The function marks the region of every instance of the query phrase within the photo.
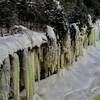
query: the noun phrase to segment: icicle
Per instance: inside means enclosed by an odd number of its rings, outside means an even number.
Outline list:
[[[74,23],[70,25],[74,25],[72,26],[74,27],[76,31],[75,40],[75,58],[77,61],[77,59],[79,55],[79,48],[80,44],[79,39],[79,35],[80,31],[78,25],[76,23]]]
[[[69,65],[71,65],[71,40],[69,34],[68,36],[68,49],[69,53],[68,53]]]
[[[34,53],[31,51],[29,51],[29,56],[28,61],[29,59],[28,64],[29,62],[28,66],[29,65],[28,71],[29,69],[29,100],[33,100],[34,90],[34,85],[35,81],[34,74]]]
[[[80,43],[79,52],[79,56],[83,56],[83,43],[81,39]]]
[[[49,61],[48,63],[49,60],[48,59],[50,56],[49,57],[47,56],[48,50],[46,51],[45,49],[46,52],[45,51],[46,55],[45,53],[44,58],[43,64],[45,72],[45,77],[49,76],[48,75],[48,65]],[[46,49],[48,48],[44,48]]]
[[[62,49],[63,49],[61,57],[61,65],[62,69],[64,66],[66,68],[68,61],[67,57],[69,56],[67,56],[68,50],[68,44],[67,37],[66,35],[63,41],[63,44]],[[66,61],[67,61],[67,62],[66,63]]]
[[[40,46],[38,50],[39,54],[39,58],[42,63],[43,61],[43,51],[41,47]]]
[[[79,39],[80,38],[76,39],[75,43],[76,41],[75,45],[76,43],[75,50],[75,60],[76,58],[76,61],[79,56],[80,48],[80,44]]]
[[[57,69],[57,45],[56,41],[52,40],[53,41],[49,44],[47,45],[49,45],[47,51],[46,50],[46,55],[44,57],[44,63],[45,73],[45,77],[46,77],[54,73]]]
[[[100,19],[97,19],[96,22],[97,29],[98,33],[97,31],[98,35],[97,33],[98,37],[96,38],[100,39]]]
[[[92,46],[92,35],[94,34],[90,34],[93,32],[90,32],[89,39],[88,37],[89,42],[88,40],[90,46],[91,44]]]
[[[93,45],[96,46],[96,33],[97,35],[96,30],[96,25],[94,23],[92,31],[93,37]]]
[[[89,43],[90,45],[94,45],[95,47],[96,43],[96,32],[95,25],[92,25],[92,27],[89,38]]]
[[[7,100],[7,95],[6,97],[7,94],[5,90],[5,78],[4,73],[1,67],[3,66],[1,64],[0,69],[0,99],[3,100]]]
[[[24,73],[23,71],[24,75],[24,81],[25,85],[26,95],[27,100],[30,100],[29,93],[29,87],[30,89],[29,82],[29,69],[28,56],[28,50],[26,48],[23,52],[23,56],[22,59],[23,63],[23,67]]]
[[[83,47],[86,48],[88,47],[88,38],[85,32],[83,43]]]
[[[40,63],[38,55],[39,53],[39,49],[38,48],[34,50],[34,59],[35,57],[34,62],[35,66],[34,64],[35,68],[35,74],[38,81],[38,91],[39,93],[39,89],[40,77]]]
[[[67,68],[71,63],[71,42],[70,44],[71,40],[70,42],[70,36],[68,34],[64,40],[64,45],[63,43],[64,47],[63,46],[64,50],[64,67]]]
[[[60,44],[58,44],[57,55],[57,68],[60,69],[60,57],[61,53]]]
[[[88,40],[87,33],[87,26],[85,25],[81,28],[82,32],[81,30],[83,41],[83,47],[86,48],[87,48],[88,44]]]
[[[64,52],[61,52],[61,68],[64,68]]]
[[[3,93],[3,100],[8,100],[9,96],[10,88],[10,61],[8,56],[4,61],[3,64],[1,72],[1,76],[0,74],[1,78],[0,77],[1,82],[0,85],[1,83],[0,87],[1,89],[0,90],[2,95]]]
[[[32,77],[33,82],[32,80],[33,88],[32,86],[33,90],[33,96],[35,93],[35,89],[34,91],[35,87],[35,63],[34,65],[35,61],[34,53],[35,53],[33,49],[31,53],[32,58],[31,62],[32,60],[32,73],[33,79]]]
[[[89,25],[91,28],[90,34],[89,37],[89,45],[95,45],[96,37],[95,31],[94,33],[95,28],[94,23],[93,25],[91,15],[88,15],[88,21]]]
[[[79,56],[83,56],[83,34],[84,33],[80,32],[79,41]]]
[[[19,88],[19,70],[20,72],[19,65],[19,59],[18,55],[14,53],[12,57],[11,55],[11,61],[12,75],[12,84],[13,86],[12,87],[14,91],[14,99],[16,100],[20,100],[19,91],[20,93]]]
[[[75,51],[73,47],[71,47],[71,54],[70,52],[71,56],[71,65],[75,60]]]
[[[50,63],[54,63],[52,65],[53,69],[53,73],[52,71],[53,74],[57,69],[57,45],[56,41],[53,41],[52,50],[53,48],[53,57],[52,55],[53,59],[53,62]]]

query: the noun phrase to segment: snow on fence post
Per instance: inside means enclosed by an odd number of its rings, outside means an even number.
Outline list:
[[[13,90],[14,94],[14,99],[16,100],[20,100],[20,93],[19,95],[20,92],[19,87],[20,89],[19,82],[20,76],[19,72],[20,74],[19,62],[19,58],[17,54],[15,52],[12,56],[11,54],[10,60],[11,64],[11,69],[12,77],[11,75],[12,81],[11,86]]]

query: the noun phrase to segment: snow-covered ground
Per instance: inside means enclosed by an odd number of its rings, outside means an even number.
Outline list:
[[[84,50],[84,56],[80,57],[78,61],[73,63],[70,67],[69,70],[65,70],[63,69],[59,71],[56,75],[51,76],[48,78],[44,80],[40,81],[39,87],[38,88],[38,83],[36,83],[36,93],[34,97],[34,100],[93,100],[93,99],[96,95],[100,94],[100,41],[98,41],[96,47],[91,46],[86,49],[88,50]]]

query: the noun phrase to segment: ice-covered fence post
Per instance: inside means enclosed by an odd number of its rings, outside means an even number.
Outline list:
[[[0,100],[8,100],[9,96],[10,88],[10,63],[9,56],[6,58],[5,59],[3,63],[2,68],[0,72]]]
[[[20,100],[20,98],[19,91],[20,93],[19,87],[20,89],[19,84],[19,79],[20,75],[19,77],[20,70],[19,65],[19,58],[17,54],[15,53],[12,55],[11,55],[10,59],[11,65],[12,77],[11,75],[12,79],[12,87],[14,94],[14,100]]]

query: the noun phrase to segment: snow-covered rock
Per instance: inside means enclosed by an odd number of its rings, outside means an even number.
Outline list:
[[[17,30],[16,33],[16,34],[9,36],[4,37],[0,37],[0,65],[4,59],[10,54],[14,54],[12,53],[19,51],[17,50],[21,50],[29,47],[33,47],[37,46],[40,47],[41,45],[42,44],[47,42],[47,38],[44,33],[35,32],[28,29],[22,26],[16,26],[13,28]]]

